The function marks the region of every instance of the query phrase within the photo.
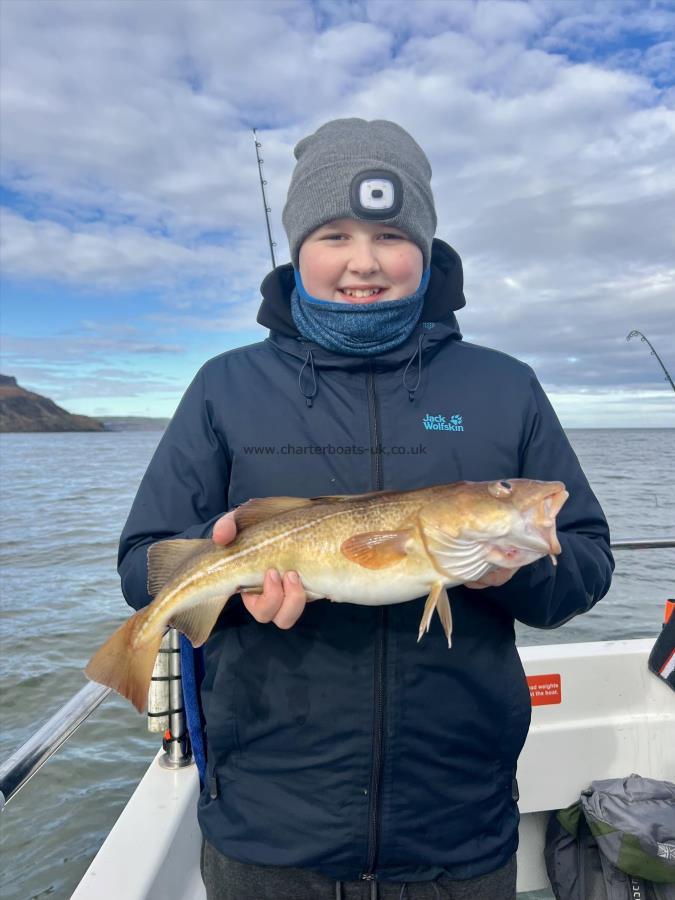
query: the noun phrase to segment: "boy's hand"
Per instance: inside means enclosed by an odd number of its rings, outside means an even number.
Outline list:
[[[476,581],[465,583],[465,587],[472,589],[482,589],[488,587],[493,587],[502,585],[512,578],[519,569],[497,568],[486,574]]]
[[[286,572],[282,581],[276,569],[269,569],[265,575],[262,595],[242,591],[242,598],[247,609],[256,620],[261,623],[274,622],[279,628],[288,629],[292,627],[303,612],[307,599],[299,576],[294,572]],[[212,538],[215,543],[225,545],[234,540],[237,530],[233,512],[222,517],[214,524]]]

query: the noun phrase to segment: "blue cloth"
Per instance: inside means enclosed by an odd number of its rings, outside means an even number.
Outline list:
[[[309,295],[305,289],[299,272],[294,269],[296,286],[291,295],[291,309],[294,322],[300,334],[304,337],[331,351],[353,356],[373,356],[396,348],[410,336],[421,315],[425,295],[430,279],[430,268],[424,272],[419,288],[412,294],[399,299],[360,304],[322,300]]]
[[[204,656],[202,648],[194,649],[187,638],[181,633],[180,641],[181,675],[186,721],[192,749],[193,757],[199,772],[201,786],[205,782],[206,758],[204,739],[204,719],[200,701],[200,688],[204,675]]]

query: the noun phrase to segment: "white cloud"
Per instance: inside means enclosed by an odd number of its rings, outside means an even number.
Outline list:
[[[668,389],[660,390],[637,390],[628,395],[623,391],[605,391],[593,394],[581,392],[564,392],[548,391],[548,396],[564,428],[603,428],[630,427],[640,429],[667,427],[675,427],[675,415],[673,408],[672,390]]]
[[[452,243],[464,258],[469,307],[459,315],[466,333],[534,361],[545,382],[561,387],[626,385],[646,390],[653,382],[649,359],[639,360],[621,343],[632,326],[657,335],[666,356],[675,342],[672,208],[675,204],[675,94],[668,89],[675,19],[671,4],[588,0],[360,2],[198,2],[3,2],[1,172],[10,196],[2,221],[2,265],[13,278],[54,280],[93,289],[122,291],[148,287],[161,291],[164,305],[145,323],[164,339],[189,330],[240,330],[254,325],[257,287],[267,267],[267,250],[251,127],[259,126],[278,256],[287,259],[280,219],[296,141],[330,117],[393,118],[411,131],[432,159],[440,236]],[[231,301],[220,319],[213,310]]]
[[[535,7],[519,0],[485,0],[476,5],[475,11],[469,30],[479,38],[487,42],[502,43],[525,38],[539,28],[542,23]]]
[[[167,237],[154,235],[137,226],[112,226],[106,223],[79,224],[75,230],[50,220],[29,220],[6,208],[0,210],[0,250],[4,272],[8,275],[47,279],[105,289],[129,290],[141,287],[172,287],[181,282],[196,278],[209,279],[212,284],[223,279],[226,273],[230,290],[240,290],[248,283],[252,270],[265,271],[264,248],[249,240],[241,240],[237,246],[200,245],[189,247]]]

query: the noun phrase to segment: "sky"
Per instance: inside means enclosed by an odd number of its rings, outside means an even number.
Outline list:
[[[392,119],[411,132],[431,160],[439,236],[463,257],[467,306],[458,315],[464,339],[502,350],[532,365],[566,427],[675,427],[675,395],[645,342],[625,338],[635,328],[647,335],[675,379],[675,4],[658,0],[262,0],[142,0],[0,0],[0,227],[2,371],[74,412],[96,415],[169,416],[202,363],[219,353],[266,337],[255,321],[262,280],[271,267],[252,131],[257,128],[278,263],[290,259],[280,218],[299,140],[331,118]]]

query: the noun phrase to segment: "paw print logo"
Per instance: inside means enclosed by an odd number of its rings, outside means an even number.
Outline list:
[[[450,423],[453,425],[457,426],[462,425],[463,421],[463,417],[459,414],[455,414],[450,417]]]

